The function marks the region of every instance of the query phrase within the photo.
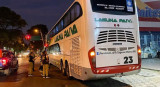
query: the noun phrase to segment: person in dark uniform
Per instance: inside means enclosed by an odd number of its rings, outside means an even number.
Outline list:
[[[35,59],[34,59],[33,64],[33,69],[32,67],[33,71],[35,71],[34,67],[35,63]],[[33,57],[35,58],[35,54],[36,53],[32,52],[33,53]]]
[[[46,51],[44,51],[43,54],[42,58],[43,68],[43,78],[51,78],[48,76],[49,66],[49,58]]]
[[[32,76],[33,71],[33,67],[34,57],[34,53],[32,52],[30,52],[29,57],[29,71],[28,76]]]
[[[43,73],[43,65],[42,60],[43,52],[41,52],[40,57],[40,64],[39,71]],[[42,73],[41,75],[43,75]]]

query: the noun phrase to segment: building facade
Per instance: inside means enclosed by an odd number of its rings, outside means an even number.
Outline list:
[[[137,6],[139,18],[140,35],[141,48],[142,52],[142,58],[153,58],[157,57],[158,50],[159,52],[160,50],[160,0],[136,0],[137,2]]]

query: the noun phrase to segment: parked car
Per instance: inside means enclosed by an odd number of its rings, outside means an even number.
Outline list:
[[[11,72],[18,69],[18,62],[17,57],[15,57],[14,53],[7,50],[1,50],[0,53],[1,57],[0,55],[0,72],[4,73],[6,75],[10,75]]]

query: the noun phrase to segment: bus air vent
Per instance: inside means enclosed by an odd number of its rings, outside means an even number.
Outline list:
[[[131,31],[119,30],[110,30],[108,31],[102,31],[100,32],[98,37],[97,44],[100,44],[110,42],[126,42],[135,43],[135,40],[133,35]]]

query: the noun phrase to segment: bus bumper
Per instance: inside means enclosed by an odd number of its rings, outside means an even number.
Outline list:
[[[91,69],[92,68],[85,68],[84,71],[84,78],[81,79],[84,80],[92,80],[96,79],[94,80],[98,79],[102,79],[110,77],[118,77],[131,75],[139,73],[141,70],[141,69],[131,71],[127,72],[118,73],[110,74],[94,74]]]

